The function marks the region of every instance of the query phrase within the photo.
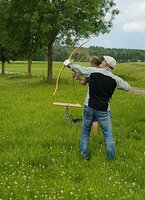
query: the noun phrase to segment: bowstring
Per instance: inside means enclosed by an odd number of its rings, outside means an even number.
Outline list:
[[[78,92],[83,91],[83,87],[82,89],[80,88],[84,86],[82,86],[78,77],[80,76],[79,74],[72,72],[72,77],[73,91],[75,92],[73,92],[75,96],[76,102],[76,103],[80,103],[81,105],[80,100],[80,93]],[[81,63],[83,60],[84,58],[85,60],[86,52],[87,52],[85,48],[83,47],[79,48],[79,49],[75,55],[73,59],[73,64],[76,64],[81,65]],[[79,113],[81,112],[77,109],[76,113],[77,117],[79,116],[80,118]],[[74,79],[73,77],[74,75]]]

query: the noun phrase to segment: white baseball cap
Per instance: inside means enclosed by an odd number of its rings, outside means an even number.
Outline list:
[[[116,61],[113,57],[109,56],[103,56],[103,57],[107,63],[108,63],[110,67],[115,68],[116,64]]]

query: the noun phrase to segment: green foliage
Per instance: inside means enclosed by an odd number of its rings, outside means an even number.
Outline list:
[[[111,104],[113,116],[113,131],[116,143],[117,157],[115,161],[111,162],[106,159],[104,142],[102,134],[100,130],[97,136],[91,134],[89,150],[93,159],[89,162],[82,160],[79,155],[79,143],[81,128],[81,124],[73,126],[69,122],[65,125],[64,116],[64,107],[56,107],[51,104],[55,101],[78,103],[83,104],[84,98],[86,93],[87,87],[83,87],[77,83],[73,84],[68,78],[68,69],[65,69],[58,93],[56,97],[52,96],[54,88],[54,84],[48,84],[40,77],[26,78],[21,75],[7,75],[0,78],[0,88],[1,92],[0,99],[0,131],[1,135],[0,146],[0,199],[41,199],[90,200],[99,199],[120,200],[124,199],[139,200],[144,200],[145,176],[144,162],[145,158],[144,142],[145,138],[144,131],[145,127],[144,122],[144,113],[145,97],[119,91],[115,92]],[[115,73],[118,74],[126,75],[127,70],[131,69],[131,74],[136,76],[136,72],[141,73],[143,66],[133,64],[129,66],[125,65],[118,65],[118,72],[116,67]],[[17,69],[21,70],[26,67],[26,63],[19,63],[7,64],[7,69]],[[46,69],[46,63],[42,63],[36,62],[34,66],[34,72],[41,75],[42,69]],[[75,117],[82,117],[83,108],[78,110],[74,109],[70,109],[70,113]],[[60,63],[55,63],[54,68],[55,76],[60,68]],[[74,86],[76,87],[78,95],[75,95]]]
[[[91,35],[92,34],[98,35],[100,33],[105,33],[109,31],[112,26],[112,20],[113,22],[115,16],[118,14],[118,10],[116,9],[114,1],[110,1],[90,0],[78,0],[68,0],[66,1],[54,1],[55,10],[57,10],[57,19],[55,23],[55,28],[61,39],[66,40],[67,43],[71,44],[71,42],[74,38],[74,41],[81,37],[87,37]],[[110,16],[111,17],[107,17],[105,16]]]
[[[37,11],[37,1],[32,0],[30,1],[19,1],[13,0],[10,2],[9,19],[9,27],[7,27],[10,34],[10,38],[13,42],[14,40],[14,44],[17,44],[17,50],[21,56],[22,57],[28,60],[33,58],[33,54],[34,52],[40,44],[39,39],[39,29],[38,22],[37,22],[39,18]]]
[[[9,1],[5,0],[7,1],[0,1],[0,62],[1,60],[4,64],[7,61],[9,61],[11,56],[13,55],[12,52],[13,52],[11,46],[11,42],[9,41],[9,37],[8,33],[6,29],[7,16],[7,12],[9,3]]]

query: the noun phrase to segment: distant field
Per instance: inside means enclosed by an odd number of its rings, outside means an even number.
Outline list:
[[[118,75],[130,83],[132,86],[141,87],[145,88],[145,63],[121,63],[123,64],[118,64],[115,70],[114,69],[114,73]],[[27,62],[17,61],[18,62],[13,62],[9,64],[6,64],[6,71],[16,72],[20,72],[27,73]],[[32,67],[32,74],[35,75],[42,75],[46,76],[47,72],[47,62],[40,62],[34,61]],[[58,73],[58,72],[62,66],[62,63],[60,62],[55,62],[54,67],[54,76],[55,78]],[[81,63],[81,64],[86,66],[90,64],[88,63]],[[70,72],[63,72],[64,76],[68,74]]]
[[[32,73],[38,75],[45,74],[40,77],[35,76],[29,79],[25,76],[19,75],[0,75],[0,158],[0,200],[18,200],[22,199],[29,200],[33,199],[44,200],[118,200],[126,199],[135,200],[145,200],[145,194],[145,117],[144,113],[145,107],[145,97],[126,92],[116,91],[112,99],[111,105],[113,116],[113,132],[116,144],[116,150],[117,156],[115,161],[111,162],[106,159],[104,141],[100,129],[97,136],[91,133],[89,150],[92,158],[89,162],[81,160],[79,153],[79,143],[81,128],[81,124],[73,126],[70,121],[65,123],[64,108],[52,106],[54,101],[75,103],[79,103],[83,106],[84,99],[86,94],[87,88],[82,86],[78,83],[71,80],[71,73],[67,68],[63,71],[58,92],[56,96],[52,96],[54,89],[54,82],[48,84],[45,78],[47,67],[47,63],[41,63],[37,62],[32,65]],[[118,68],[115,69],[114,73],[121,76],[132,85],[145,88],[145,63],[130,63],[128,64],[118,64]],[[21,72],[27,72],[27,63],[11,63],[6,65],[6,71]],[[70,113],[76,118],[82,118],[83,107],[80,109],[70,109]],[[54,76],[55,78],[62,65],[62,63],[54,63]]]

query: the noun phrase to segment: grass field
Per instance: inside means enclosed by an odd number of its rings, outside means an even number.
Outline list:
[[[10,75],[0,76],[0,137],[0,200],[36,199],[57,200],[61,199],[66,200],[119,200],[123,199],[140,200],[145,200],[145,118],[144,114],[145,106],[145,97],[119,91],[116,91],[112,99],[111,105],[113,116],[113,132],[116,144],[116,150],[117,156],[116,160],[112,162],[106,159],[104,140],[100,129],[97,136],[91,133],[89,150],[92,158],[89,162],[81,159],[79,153],[79,143],[81,128],[81,124],[72,126],[70,122],[65,123],[63,107],[56,107],[52,105],[54,101],[77,103],[83,104],[87,88],[75,83],[70,80],[71,75],[68,69],[64,70],[58,91],[57,97],[52,96],[54,89],[54,82],[48,85],[44,77],[46,73],[47,63],[41,63],[35,62],[32,67],[32,73],[36,75],[44,75],[39,77],[35,76],[29,79],[25,76],[19,75]],[[128,64],[119,64],[114,73],[118,74],[131,84],[131,86],[145,87],[145,63],[132,63]],[[6,71],[27,72],[27,63],[18,63],[6,64]],[[80,109],[70,109],[70,113],[75,117],[82,117],[83,107]],[[55,63],[54,68],[54,76],[55,78],[60,68],[60,63]]]

